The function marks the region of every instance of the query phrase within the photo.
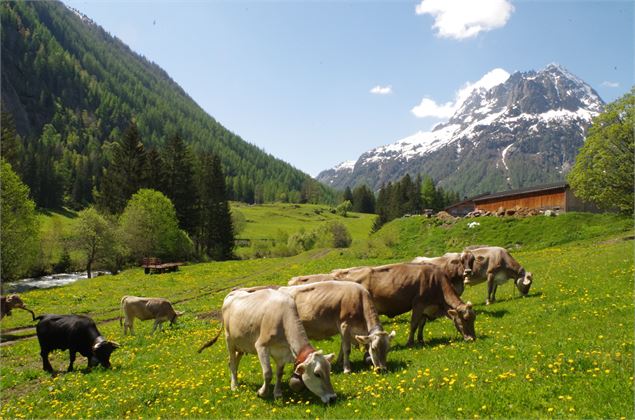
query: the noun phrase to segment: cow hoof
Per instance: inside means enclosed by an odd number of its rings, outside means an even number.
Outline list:
[[[269,395],[267,387],[261,387],[257,393],[259,397],[264,398],[265,398]]]
[[[350,369],[352,368],[344,368],[343,373],[346,374],[350,374],[352,370]]]

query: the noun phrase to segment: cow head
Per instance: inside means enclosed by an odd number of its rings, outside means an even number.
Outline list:
[[[170,320],[170,324],[173,325],[177,320],[177,318],[185,313],[184,311],[174,311],[174,315],[173,316]]]
[[[521,275],[515,282],[517,288],[522,296],[526,296],[528,293],[531,286],[533,282],[533,276],[531,272],[525,272],[523,269],[519,274]]]
[[[20,308],[25,309],[24,303],[23,302],[20,297],[16,294],[11,294],[13,295],[9,295],[6,299],[7,306],[11,308]]]
[[[382,330],[378,330],[373,332],[366,336],[356,335],[355,338],[359,343],[367,346],[374,367],[381,371],[385,371],[386,369],[387,356],[390,346],[391,341],[397,333],[393,330],[390,334]]]
[[[471,279],[475,260],[475,257],[473,253],[469,251],[464,251],[460,254],[460,258],[463,268],[463,275],[465,283],[469,283]]]
[[[330,373],[331,363],[336,356],[332,353],[324,356],[321,351],[314,351],[304,361],[296,366],[294,373],[301,377],[303,383],[311,392],[321,398],[322,402],[327,403],[335,402],[336,396],[330,381]]]
[[[112,352],[120,346],[116,342],[107,341],[102,339],[93,345],[92,350],[93,354],[93,358],[96,362],[101,364],[103,367],[108,368],[110,367],[110,363],[109,359]]]
[[[466,341],[472,341],[476,339],[474,324],[476,315],[472,307],[472,302],[468,302],[460,305],[455,309],[448,310],[447,314],[453,321],[457,329],[463,336]]]

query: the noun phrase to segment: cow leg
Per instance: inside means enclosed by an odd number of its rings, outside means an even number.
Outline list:
[[[424,340],[423,331],[427,320],[427,316],[423,316],[420,323],[419,324],[417,334],[417,341],[421,344],[423,345],[424,344]]]
[[[70,359],[70,363],[68,368],[68,372],[72,372],[73,370],[73,365],[75,361],[76,357],[76,351],[72,349],[69,349]]]
[[[499,284],[494,283],[492,290],[491,301],[491,302],[495,302],[496,300],[496,298],[495,297],[498,285]]]
[[[48,357],[49,351],[47,350],[41,350],[40,354],[43,362],[43,370],[47,371],[48,372],[53,373],[54,371],[49,361]]]
[[[229,365],[231,380],[231,390],[233,391],[237,389],[238,385],[237,373],[238,367],[242,354],[237,352],[234,350],[229,348],[228,344],[229,360]]]
[[[255,345],[262,369],[263,377],[264,381],[262,386],[258,392],[258,396],[262,397],[266,397],[268,395],[269,387],[273,375],[270,362],[270,355],[269,348],[260,344],[257,341]]]
[[[156,318],[153,325],[153,330],[152,328],[151,334],[154,334],[155,330],[156,330],[158,326],[160,330],[161,329],[160,327],[160,323]]]
[[[347,322],[342,322],[340,325],[341,342],[340,351],[337,362],[336,363],[342,362],[343,370],[344,373],[350,373],[351,371],[350,357],[351,347],[351,328]]]
[[[410,325],[409,337],[406,346],[410,346],[414,345],[414,335],[417,328],[422,319],[423,315],[423,305],[415,304],[412,309],[412,313]]]
[[[131,319],[126,318],[124,321],[124,335],[126,335],[126,330],[129,330],[130,334],[133,335],[134,335],[133,326],[133,320]]]
[[[282,397],[282,390],[281,388],[282,378],[284,371],[284,364],[285,363],[276,361],[276,382],[274,388],[274,393],[273,391],[274,398],[278,398]]]
[[[494,302],[495,300],[494,296],[495,284],[495,277],[493,273],[489,273],[487,277],[488,297],[487,295],[486,305],[488,305]]]

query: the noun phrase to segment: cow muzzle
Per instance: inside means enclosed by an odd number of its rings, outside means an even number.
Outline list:
[[[329,394],[331,395],[326,395],[321,397],[322,402],[326,404],[331,404],[336,402],[337,398],[336,394]]]

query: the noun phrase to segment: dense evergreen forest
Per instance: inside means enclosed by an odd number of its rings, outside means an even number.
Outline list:
[[[159,160],[171,146],[176,135],[195,157],[210,153],[220,158],[226,179],[227,193],[230,199],[252,203],[275,201],[332,203],[336,200],[333,192],[297,169],[248,143],[222,126],[198,106],[161,68],[135,53],[88,18],[72,11],[57,1],[35,2],[19,2],[1,3],[2,105],[2,152],[17,173],[30,188],[32,196],[39,207],[52,208],[63,206],[82,208],[96,201],[116,145],[130,124],[134,124],[147,153],[149,163],[164,164]]]
[[[383,185],[378,194],[375,206],[375,211],[378,215],[373,229],[377,230],[384,224],[392,220],[408,214],[420,214],[425,211],[430,211],[437,212],[442,210],[450,204],[460,201],[460,197],[457,192],[449,190],[445,190],[441,187],[436,185],[432,177],[419,175],[413,180],[409,174],[407,174],[396,182]]]

